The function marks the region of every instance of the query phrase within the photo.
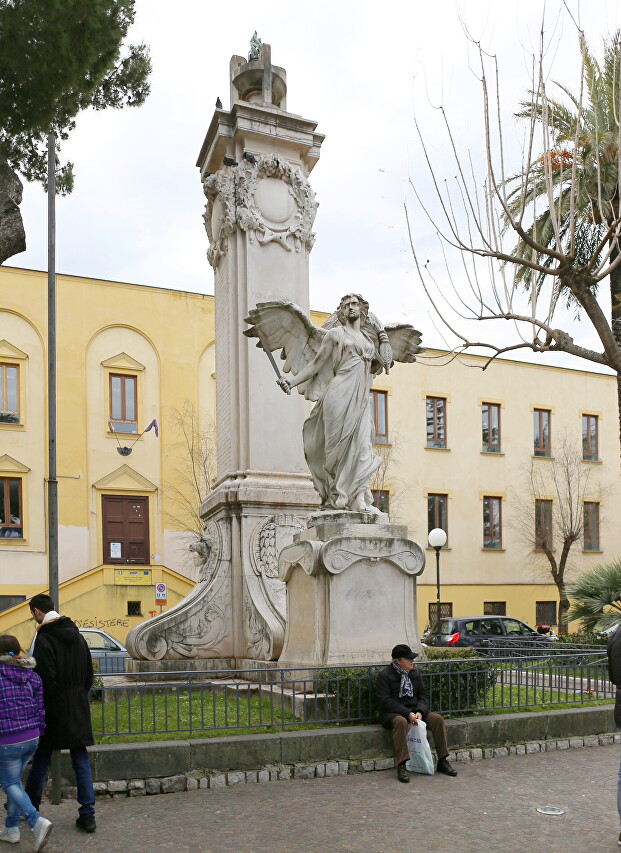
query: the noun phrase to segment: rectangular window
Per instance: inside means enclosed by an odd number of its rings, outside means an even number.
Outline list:
[[[426,397],[426,417],[427,447],[436,448],[446,448],[447,444],[446,403],[446,398],[430,397]]]
[[[594,415],[582,415],[582,435],[583,457],[584,461],[598,461],[598,417]]]
[[[110,374],[110,421],[115,432],[137,433],[137,380],[135,376]]]
[[[447,535],[447,544],[443,547],[448,547],[448,523],[447,514],[448,496],[445,494],[429,494],[427,498],[428,529],[428,533],[432,530],[438,528],[442,529]]]
[[[382,512],[389,514],[390,496],[388,490],[380,490],[372,489],[373,505]]]
[[[440,618],[452,618],[453,614],[453,606],[452,602],[440,602]],[[437,620],[437,602],[430,602],[428,606],[428,615],[429,623],[432,627]]]
[[[483,549],[502,549],[502,529],[501,498],[497,497],[483,497],[483,534],[484,532],[483,545]]]
[[[536,601],[536,626],[545,625],[549,626],[557,624],[556,607],[558,602],[554,601]]]
[[[500,419],[500,405],[489,403],[482,403],[482,451],[488,453],[501,453]]]
[[[371,390],[369,400],[372,420],[374,425],[375,433],[375,442],[383,444],[388,443],[387,392],[381,391]]]
[[[600,551],[599,518],[599,504],[595,502],[588,502],[584,501],[584,529],[583,533],[584,547],[584,551]]]
[[[22,482],[20,478],[0,477],[0,538],[23,538],[22,515]]]
[[[7,364],[0,364],[0,423],[4,423],[15,424],[19,423],[19,366]]]
[[[140,601],[127,601],[127,616],[142,616],[141,603]]]
[[[506,616],[506,602],[498,602],[484,602],[484,607],[483,614],[489,616]]]
[[[535,502],[535,550],[544,550],[552,547],[552,501],[547,499],[537,500]]]
[[[538,456],[547,457],[551,456],[551,440],[550,429],[551,413],[549,410],[535,409],[533,414],[534,416],[534,456]]]

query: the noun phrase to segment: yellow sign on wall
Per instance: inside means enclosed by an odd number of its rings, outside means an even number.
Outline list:
[[[114,585],[152,585],[151,570],[138,570],[120,569],[114,571]]]

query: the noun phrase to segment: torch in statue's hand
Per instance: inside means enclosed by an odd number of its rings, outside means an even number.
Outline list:
[[[282,389],[286,394],[291,394],[291,387],[288,381],[283,377],[281,377],[281,378],[277,380],[277,383]]]

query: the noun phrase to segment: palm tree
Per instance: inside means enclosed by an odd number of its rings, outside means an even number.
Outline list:
[[[602,631],[621,623],[621,559],[606,565],[599,565],[579,577],[574,584],[567,586],[567,592],[574,603],[568,615],[570,619],[581,619],[586,629]]]
[[[619,161],[621,93],[620,83],[621,33],[617,32],[604,46],[603,63],[599,64],[590,52],[582,33],[579,40],[582,62],[581,91],[578,97],[562,84],[555,84],[567,99],[568,104],[548,97],[543,79],[516,115],[531,122],[531,130],[538,128],[543,134],[543,154],[532,161],[525,171],[507,179],[508,192],[504,224],[518,233],[519,240],[511,261],[518,264],[516,279],[530,289],[539,289],[547,275],[557,275],[554,302],[564,299],[579,315],[583,310],[593,323],[604,347],[604,363],[616,370],[621,433],[621,274]],[[597,300],[599,284],[607,276],[609,281],[612,309],[609,324]],[[523,227],[524,218],[531,223],[529,227]]]

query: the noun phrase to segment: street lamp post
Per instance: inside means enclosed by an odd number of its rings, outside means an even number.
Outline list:
[[[438,631],[441,615],[440,579],[440,549],[447,543],[447,535],[445,531],[440,528],[434,528],[429,532],[428,539],[429,546],[435,549],[436,555],[436,584],[437,606],[437,613]]]

